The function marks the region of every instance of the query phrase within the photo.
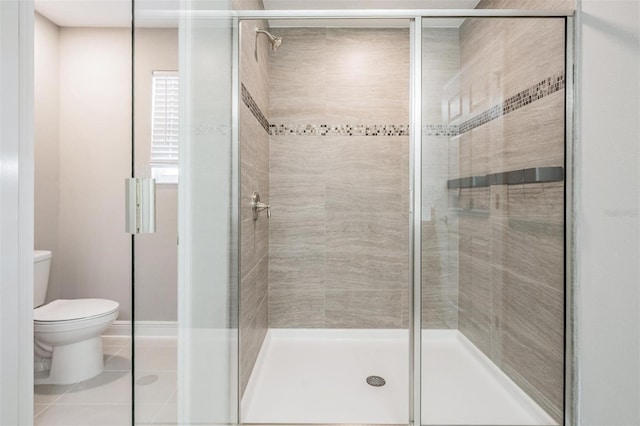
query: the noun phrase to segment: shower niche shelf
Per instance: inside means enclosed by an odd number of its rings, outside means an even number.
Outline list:
[[[509,185],[538,183],[555,182],[564,180],[564,167],[554,166],[552,167],[540,167],[516,170],[498,173],[460,178],[449,180],[447,182],[447,189],[456,189],[485,187],[495,185]]]

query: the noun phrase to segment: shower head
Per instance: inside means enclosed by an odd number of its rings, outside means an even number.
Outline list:
[[[274,50],[275,52],[282,43],[282,38],[277,36],[275,36],[267,31],[256,27],[255,29],[256,33],[256,39],[260,33],[264,34],[268,37],[272,47],[273,52]]]

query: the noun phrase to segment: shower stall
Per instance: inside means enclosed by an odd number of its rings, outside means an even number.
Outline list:
[[[179,14],[180,90],[180,181],[179,186],[177,424],[296,424],[561,425],[571,422],[570,268],[566,260],[571,234],[572,64],[572,12],[493,10],[258,10],[198,9],[200,2],[186,2]],[[176,13],[146,9],[143,3],[136,8],[137,26],[160,26]]]

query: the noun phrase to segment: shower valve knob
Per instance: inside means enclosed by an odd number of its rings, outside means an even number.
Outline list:
[[[258,219],[258,215],[260,211],[266,210],[267,214],[267,218],[270,219],[271,217],[271,213],[270,206],[260,201],[260,197],[258,193],[254,192],[251,199],[251,206],[253,214],[253,219],[256,220]]]

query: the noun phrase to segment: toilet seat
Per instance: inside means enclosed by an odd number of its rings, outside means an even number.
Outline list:
[[[106,316],[109,316],[118,310],[119,304],[115,301],[104,299],[57,299],[34,310],[34,323],[42,325],[56,323],[67,323],[80,322],[95,319]]]

